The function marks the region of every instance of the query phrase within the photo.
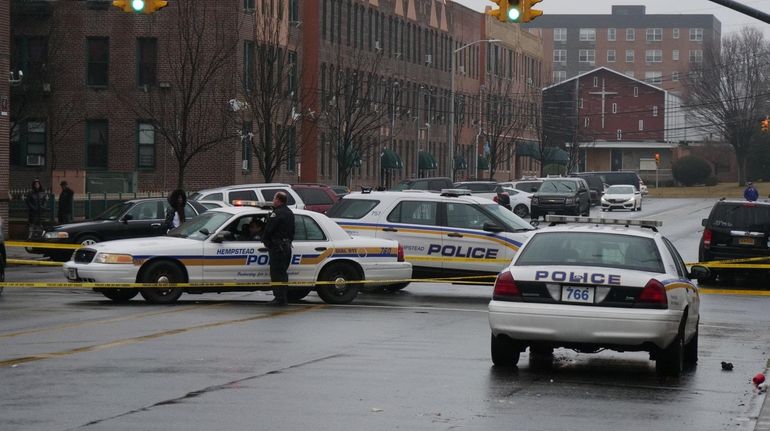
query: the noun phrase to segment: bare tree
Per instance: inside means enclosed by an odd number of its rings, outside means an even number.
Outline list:
[[[533,118],[537,113],[534,109],[528,94],[523,92],[517,92],[517,86],[514,80],[500,78],[493,80],[484,104],[485,140],[485,153],[488,153],[489,169],[489,180],[493,179],[497,170],[513,157],[514,145],[516,141],[530,125]]]
[[[767,102],[770,83],[767,71],[770,60],[770,47],[765,40],[762,32],[754,28],[744,28],[741,32],[729,35],[723,39],[721,48],[716,44],[705,47],[702,67],[692,69],[685,82],[688,92],[687,107],[701,126],[705,129],[714,131],[733,147],[738,162],[739,174],[739,185],[745,185],[747,158],[753,137],[759,133],[759,122]]]
[[[316,86],[301,90],[298,85],[300,74],[296,46],[290,33],[291,26],[288,20],[288,1],[280,0],[275,4],[275,8],[257,8],[253,25],[253,36],[254,44],[246,55],[244,73],[241,80],[243,89],[244,98],[248,104],[247,115],[257,132],[250,141],[257,161],[257,168],[267,182],[271,182],[280,171],[282,166],[295,159],[301,151],[300,144],[307,140],[296,137],[303,119],[311,115],[307,112],[303,113],[302,108]]]
[[[238,137],[234,114],[226,106],[237,89],[237,75],[230,70],[235,66],[243,13],[236,3],[178,0],[163,10],[164,17],[174,23],[163,27],[161,39],[166,44],[159,57],[166,60],[158,65],[169,87],[149,90],[145,97],[131,97],[132,92],[116,88],[116,93],[139,117],[153,120],[156,135],[160,136],[171,148],[177,164],[177,187],[183,187],[187,167],[194,159]]]
[[[322,91],[321,99],[322,111],[320,121],[331,143],[331,152],[337,161],[337,184],[347,185],[352,171],[360,162],[363,155],[373,153],[380,157],[379,149],[388,141],[387,133],[382,133],[388,126],[387,104],[389,92],[394,90],[392,85],[389,89],[382,85],[382,77],[378,75],[382,58],[380,53],[371,54],[363,52],[357,52],[354,58],[347,57],[340,52],[337,56],[336,67],[331,67],[327,72],[328,82],[321,85]]]

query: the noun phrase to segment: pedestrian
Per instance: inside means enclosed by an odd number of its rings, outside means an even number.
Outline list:
[[[165,225],[168,230],[174,229],[185,222],[185,209],[187,200],[185,192],[181,189],[176,189],[169,195],[168,200],[170,207],[166,212],[165,221]]]
[[[268,218],[262,237],[262,241],[268,250],[271,282],[278,283],[273,290],[274,298],[271,305],[288,305],[287,289],[288,277],[287,271],[292,257],[291,249],[295,231],[294,214],[287,206],[287,195],[283,192],[278,192],[274,195],[273,204],[273,211]]]
[[[46,205],[46,194],[42,187],[40,180],[36,177],[32,182],[32,189],[25,195],[25,202],[28,209],[28,220],[29,224],[28,231],[28,239],[39,239],[38,236],[42,234],[42,221],[43,215]]]
[[[60,181],[61,190],[58,205],[58,223],[63,224],[72,222],[73,216],[73,205],[74,193],[68,186],[68,181]]]
[[[504,207],[509,210],[512,210],[509,194],[501,189],[499,190],[498,190],[497,194],[494,200],[500,205]]]
[[[265,225],[264,221],[253,218],[248,224],[244,226],[244,231],[242,235],[241,234],[241,239],[245,241],[261,241]]]
[[[754,186],[752,182],[748,182],[747,185],[746,189],[744,191],[744,198],[748,201],[755,201],[758,199],[759,195],[758,191]]]

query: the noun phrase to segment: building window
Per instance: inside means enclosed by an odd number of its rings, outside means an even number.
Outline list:
[[[627,28],[629,29],[626,29],[626,41],[634,41],[635,39],[635,29],[631,28]]]
[[[653,106],[652,111],[652,115],[653,117],[657,117],[658,115],[658,108],[657,106]]]
[[[297,55],[296,51],[288,51],[288,67],[289,67],[287,83],[288,83],[288,90],[292,98],[296,100],[297,95],[298,83],[298,64]]]
[[[584,118],[584,128],[588,128],[590,125],[590,120],[588,116],[587,116],[585,117]]]
[[[673,28],[672,31],[672,38],[675,39],[679,39],[680,35],[680,29],[678,28]]]
[[[594,28],[580,28],[579,31],[579,40],[582,41],[595,41],[596,39],[596,32]]]
[[[286,149],[287,153],[286,158],[286,168],[288,172],[296,172],[296,159],[297,153],[295,128],[291,127],[288,132],[287,137],[287,145]]]
[[[567,40],[567,29],[565,28],[554,28],[554,41],[561,42],[563,42]]]
[[[137,38],[137,78],[139,86],[150,85],[155,85],[157,82],[157,38]]]
[[[10,164],[24,166],[45,166],[46,142],[46,122],[43,120],[31,119],[18,123],[11,122],[10,127]]]
[[[615,114],[616,114],[618,110],[618,106],[617,103],[612,103],[612,113]]]
[[[614,63],[616,60],[616,50],[612,49],[607,51],[607,62],[610,63]]]
[[[671,78],[672,80],[673,81],[679,81],[679,72],[678,71],[672,72]]]
[[[634,50],[632,49],[628,49],[625,52],[626,63],[634,63]]]
[[[651,42],[657,42],[662,41],[662,28],[649,28],[647,29],[646,30],[646,41]]]
[[[255,0],[244,0],[243,3],[244,10],[248,11],[252,11],[255,10]]]
[[[646,50],[646,54],[645,59],[646,63],[661,63],[662,61],[662,50],[658,49],[653,49],[651,50]]]
[[[638,129],[639,131],[643,131],[644,129],[644,120],[639,120],[638,125]]]
[[[566,63],[567,59],[567,50],[561,49],[555,49],[553,52],[553,59],[554,63]]]
[[[154,125],[150,122],[138,122],[138,139],[137,162],[137,167],[141,169],[150,169],[155,167],[155,132]]]
[[[582,109],[583,107],[583,98],[580,98],[579,101],[579,109]]]
[[[689,62],[692,63],[701,63],[703,60],[703,51],[701,50],[690,50],[689,53]]]
[[[297,23],[300,21],[299,16],[299,0],[289,0],[289,21],[292,22]]]
[[[620,129],[619,128],[616,132],[616,139],[617,141],[621,141],[622,139],[622,130]]]
[[[692,28],[690,29],[689,30],[689,40],[692,41],[699,41],[697,42],[703,41],[703,29],[701,28]]]
[[[16,37],[14,40],[14,47],[12,59],[12,66],[11,70],[23,72],[24,80],[37,81],[43,79],[44,66],[48,62],[47,57],[47,39],[43,37]]]
[[[108,168],[108,124],[107,120],[88,120],[86,124],[86,131],[87,135],[86,146],[86,168]]]
[[[579,51],[579,62],[583,62],[592,63],[592,65],[595,61],[595,50],[591,49],[582,49],[580,50]]]
[[[638,86],[634,86],[633,89],[633,97],[638,97],[639,93],[639,91]]]
[[[553,82],[556,83],[562,82],[567,79],[566,78],[566,71],[561,70],[563,71],[553,71]]]
[[[645,74],[645,82],[649,83],[650,84],[658,84],[658,85],[662,83],[662,72],[658,71],[646,71]]]
[[[87,85],[92,86],[107,86],[109,83],[108,79],[109,53],[109,38],[103,37],[89,37],[87,40]]]
[[[252,155],[253,125],[251,121],[244,121],[241,128],[240,140],[241,142],[241,170],[250,171],[252,167]]]
[[[255,45],[253,41],[244,40],[243,49],[243,85],[246,90],[253,90],[255,83]]]
[[[607,37],[608,41],[616,41],[616,28],[608,28],[607,31]]]
[[[598,87],[598,76],[594,76],[593,79],[593,87]]]
[[[679,59],[679,51],[680,50],[676,49],[672,51],[672,60],[674,61],[678,61]]]

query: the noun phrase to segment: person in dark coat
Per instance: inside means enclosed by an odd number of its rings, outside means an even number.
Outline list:
[[[67,181],[61,181],[60,185],[62,189],[59,196],[58,209],[58,222],[61,224],[73,222],[73,208],[74,192],[68,186]]]
[[[46,203],[46,194],[42,187],[40,180],[36,178],[32,183],[32,189],[25,195],[25,202],[28,209],[28,220],[30,225],[37,226],[41,225]]]
[[[185,222],[185,209],[187,200],[185,192],[181,189],[176,189],[168,196],[168,202],[171,207],[167,210],[165,218],[165,225],[168,230],[175,228]]]
[[[273,289],[274,298],[271,304],[276,305],[288,305],[287,293],[288,275],[287,271],[292,257],[292,242],[294,238],[295,230],[294,214],[287,206],[287,195],[283,192],[276,192],[273,201],[273,211],[268,218],[262,237],[262,241],[268,250],[271,282],[281,283]]]
[[[500,205],[509,210],[512,210],[510,199],[510,197],[508,193],[501,190],[497,192],[497,195],[494,200]]]

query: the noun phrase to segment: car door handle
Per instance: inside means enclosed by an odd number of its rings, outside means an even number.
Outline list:
[[[153,228],[157,228],[161,226],[161,223],[152,223],[150,226]]]
[[[261,252],[267,252],[268,250],[269,249],[262,247],[264,248],[258,248],[258,251]]]
[[[316,246],[315,251],[325,251],[328,249],[325,247],[317,247]]]
[[[397,229],[388,227],[389,228],[383,228],[383,231],[386,232],[398,232],[398,230]]]
[[[450,233],[446,236],[454,238],[462,238],[463,236],[462,234],[456,233]]]

